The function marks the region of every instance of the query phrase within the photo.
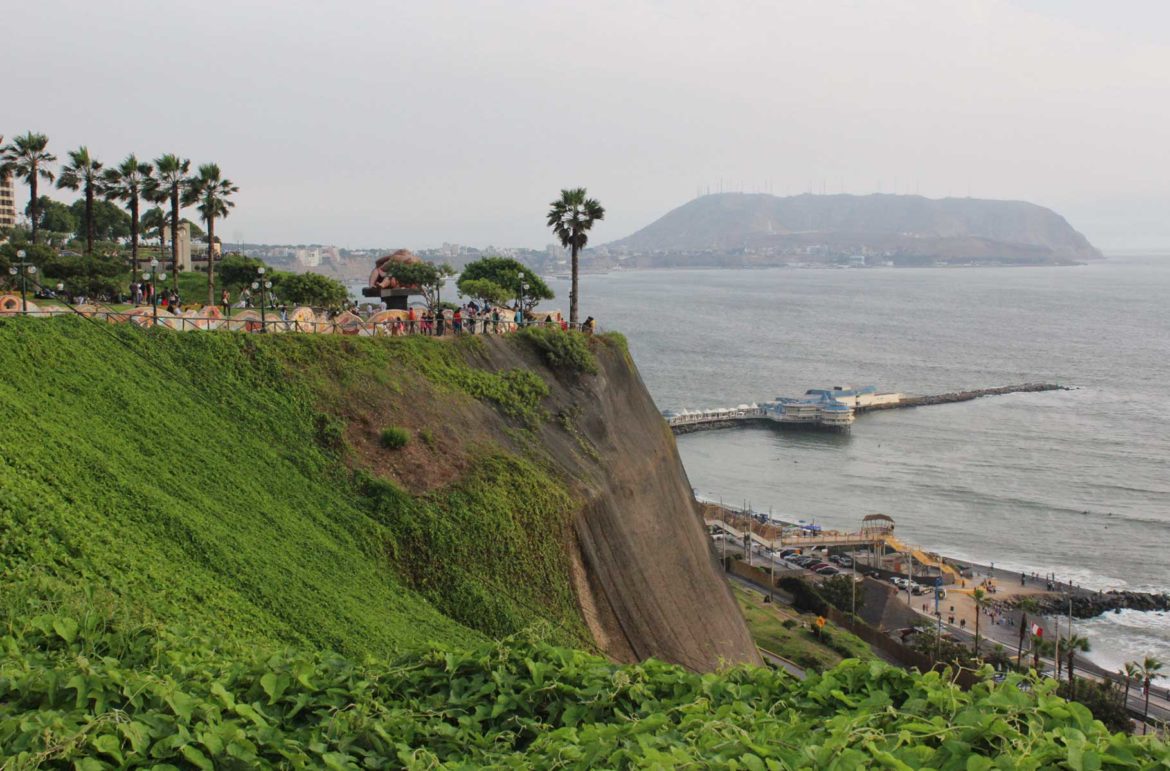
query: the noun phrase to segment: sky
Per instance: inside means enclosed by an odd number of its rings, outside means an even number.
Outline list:
[[[552,240],[544,222],[548,204],[565,187],[583,186],[608,209],[590,242],[620,239],[704,191],[895,193],[1027,200],[1054,208],[1105,251],[1170,246],[1170,4],[1160,0],[637,0],[464,2],[371,0],[166,3],[144,0],[8,3],[0,68],[5,73],[0,135],[43,131],[59,157],[82,144],[106,162],[175,152],[198,163],[215,161],[240,188],[234,211],[217,232],[231,241],[426,248],[445,243],[541,247]]]

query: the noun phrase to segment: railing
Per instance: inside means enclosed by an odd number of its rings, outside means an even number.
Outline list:
[[[197,316],[175,315],[165,311],[156,315],[149,307],[141,306],[132,310],[120,311],[105,309],[72,309],[15,311],[0,312],[0,317],[17,316],[44,318],[74,314],[109,323],[132,323],[142,327],[160,326],[177,331],[233,331],[251,333],[282,333],[335,334],[369,336],[397,336],[416,335],[442,337],[473,335],[500,335],[513,333],[522,328],[548,328],[581,331],[592,333],[597,331],[596,325],[589,327],[582,323],[567,323],[531,320],[519,324],[513,320],[495,319],[481,317],[462,319],[392,319],[375,322],[352,315],[347,320],[342,313],[337,319],[291,319],[274,312],[261,317],[253,311],[244,311],[233,316]]]

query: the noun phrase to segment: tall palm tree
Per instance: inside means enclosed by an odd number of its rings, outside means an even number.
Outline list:
[[[1124,681],[1124,688],[1123,705],[1128,706],[1128,694],[1132,683],[1141,679],[1141,670],[1138,662],[1126,662],[1123,669],[1120,673]]]
[[[230,181],[222,176],[217,163],[199,165],[197,175],[189,179],[184,194],[184,203],[197,206],[207,226],[208,258],[208,306],[215,306],[214,289],[214,265],[215,223],[217,218],[226,218],[235,204],[229,197],[240,189]]]
[[[133,273],[136,277],[139,268],[138,249],[140,226],[139,205],[147,183],[154,169],[149,163],[141,162],[131,153],[121,164],[106,171],[103,177],[104,193],[107,199],[125,201],[131,218],[131,260]]]
[[[14,138],[11,144],[0,148],[0,177],[12,175],[21,179],[28,185],[30,192],[29,215],[31,219],[31,233],[33,245],[37,243],[39,212],[38,182],[42,179],[52,183],[54,175],[49,165],[57,160],[55,155],[47,151],[48,137],[43,134],[28,132],[24,135]]]
[[[974,602],[976,612],[975,623],[975,654],[976,658],[980,658],[980,622],[983,608],[987,605],[987,594],[982,588],[975,588],[972,593],[972,598]]]
[[[1075,656],[1078,651],[1087,653],[1090,649],[1090,644],[1089,640],[1074,633],[1070,633],[1068,637],[1064,640],[1067,659],[1067,671],[1070,694],[1075,699],[1074,664]]]
[[[95,235],[94,203],[97,195],[101,194],[103,179],[101,170],[103,165],[90,154],[86,146],[82,146],[77,150],[68,152],[70,162],[62,168],[57,184],[58,189],[84,190],[85,201],[84,220],[86,246],[85,251],[86,256],[92,254]]]
[[[1143,716],[1143,735],[1147,734],[1148,726],[1148,714],[1151,682],[1154,675],[1161,671],[1164,663],[1150,656],[1146,656],[1143,660],[1140,665],[1141,676],[1143,680],[1145,693]]]
[[[178,232],[182,202],[191,162],[174,154],[165,154],[154,161],[155,173],[147,187],[147,196],[151,201],[161,203],[170,202],[170,219],[173,286],[178,287],[179,262],[178,251]]]
[[[547,223],[553,230],[563,246],[571,250],[570,324],[577,325],[579,296],[578,285],[578,254],[588,243],[588,232],[596,221],[604,219],[605,211],[598,201],[587,197],[586,188],[562,189],[560,198],[551,202]]]

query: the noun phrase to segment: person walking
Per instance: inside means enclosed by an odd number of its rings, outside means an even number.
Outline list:
[[[226,288],[221,291],[221,303],[223,310],[225,316],[230,316],[230,296],[229,292]]]

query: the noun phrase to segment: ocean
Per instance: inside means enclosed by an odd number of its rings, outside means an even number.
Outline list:
[[[1170,258],[1120,258],[1073,268],[667,270],[582,276],[582,308],[605,328],[625,332],[643,378],[660,409],[733,406],[835,385],[875,385],[880,390],[922,394],[1030,382],[1055,382],[1074,390],[989,397],[965,403],[863,414],[848,435],[741,429],[682,435],[677,442],[690,481],[700,495],[834,528],[855,529],[865,514],[888,513],[902,539],[932,550],[1005,568],[1052,573],[1086,587],[1170,591],[1166,551],[1170,544],[1170,411],[1160,406],[1170,395]],[[1129,612],[1077,624],[1094,644],[1089,657],[1110,668],[1148,653],[1170,662],[1170,616]],[[558,301],[567,310],[568,281],[553,281]]]

